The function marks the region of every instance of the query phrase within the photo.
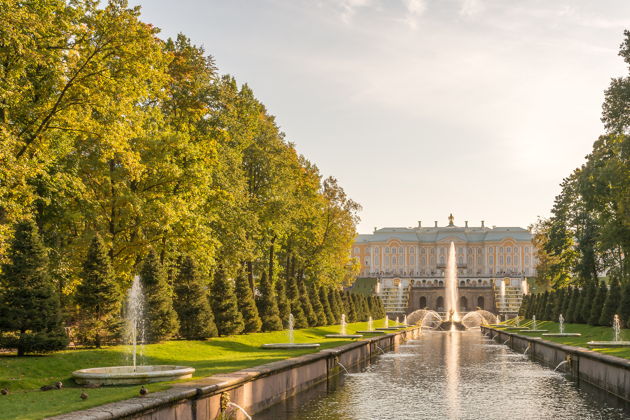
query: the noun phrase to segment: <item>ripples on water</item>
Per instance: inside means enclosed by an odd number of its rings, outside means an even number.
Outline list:
[[[390,420],[435,419],[469,420],[486,419],[551,419],[556,420],[573,419],[630,419],[630,413],[605,402],[591,393],[579,389],[560,374],[531,361],[526,357],[488,340],[477,331],[464,332],[425,332],[421,339],[410,341],[400,347],[397,352],[380,356],[369,366],[360,373],[352,373],[342,378],[344,383],[331,392],[332,384],[324,384],[307,395],[298,396],[255,416],[255,420]]]

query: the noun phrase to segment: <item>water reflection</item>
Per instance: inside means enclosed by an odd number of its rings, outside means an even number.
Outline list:
[[[255,420],[310,420],[333,419],[338,420],[479,419],[625,419],[630,418],[628,411],[597,398],[596,394],[579,389],[560,374],[531,361],[526,357],[488,340],[477,331],[461,332],[429,332],[399,348],[397,352],[381,356],[371,365],[359,372],[339,377],[343,385],[336,382],[322,383],[308,394],[304,393],[255,416]]]

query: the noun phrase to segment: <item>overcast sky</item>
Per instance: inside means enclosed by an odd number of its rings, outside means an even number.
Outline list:
[[[468,219],[473,226],[486,219],[486,225],[527,227],[539,216],[547,216],[562,179],[581,163],[603,128],[600,120],[603,92],[611,78],[625,73],[624,63],[617,55],[624,28],[630,28],[630,1],[486,0],[131,0],[142,7],[142,19],[161,28],[164,38],[183,32],[215,58],[220,71],[249,84],[302,154],[317,164],[323,174],[336,176],[350,197],[363,206],[359,233],[371,232],[373,227],[430,225],[437,219],[444,226],[451,211],[458,226]]]

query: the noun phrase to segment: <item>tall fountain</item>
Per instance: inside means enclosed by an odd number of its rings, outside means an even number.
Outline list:
[[[338,334],[326,334],[325,337],[328,338],[360,338],[363,336],[360,334],[347,334],[347,329],[346,318],[345,314],[342,314],[341,317],[340,329],[340,333]]]
[[[559,332],[557,333],[543,333],[542,336],[559,337],[572,337],[581,336],[581,333],[568,333],[564,331],[564,318],[562,314],[560,314],[559,317]]]
[[[456,256],[455,245],[451,241],[449,250],[445,275],[446,278],[445,287],[446,302],[445,302],[448,320],[454,322],[460,321],[457,304],[458,298],[457,300],[458,293]]]
[[[79,384],[114,385],[147,383],[190,378],[194,372],[194,368],[184,366],[168,365],[143,365],[138,356],[143,356],[144,340],[144,305],[145,299],[140,277],[136,275],[127,294],[125,317],[125,336],[131,351],[131,366],[100,367],[77,370],[72,373],[75,382]]]
[[[613,318],[612,326],[613,330],[613,341],[591,341],[586,344],[590,347],[600,348],[611,347],[630,347],[630,341],[623,341],[621,335],[621,321],[619,315],[615,314]]]
[[[288,343],[267,343],[262,345],[262,348],[269,349],[312,349],[320,347],[320,343],[295,343],[294,332],[294,317],[291,312],[288,317],[287,323],[288,327],[287,332]]]

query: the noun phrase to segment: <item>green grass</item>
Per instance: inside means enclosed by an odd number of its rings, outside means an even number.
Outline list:
[[[517,330],[507,332],[513,332],[522,335],[540,337],[545,340],[551,341],[568,345],[589,348],[586,342],[593,341],[608,341],[613,340],[613,331],[612,327],[591,326],[584,324],[564,324],[564,332],[571,333],[581,333],[580,337],[543,337],[541,333],[536,333],[520,332]],[[593,348],[591,349],[602,353],[624,358],[630,359],[630,348]],[[550,333],[559,332],[559,324],[555,322],[545,321],[537,321],[537,329],[547,329]],[[621,333],[621,339],[626,340],[630,339],[630,329],[623,329]],[[520,325],[524,328],[531,328],[531,321],[522,321]],[[513,325],[505,323],[507,327]]]
[[[0,397],[0,419],[36,419],[77,410],[137,396],[139,386],[106,387],[86,390],[90,398],[84,401],[80,399],[81,388],[72,381],[71,372],[78,369],[104,366],[129,365],[128,346],[115,346],[101,349],[66,350],[48,355],[19,357],[7,354],[0,356],[0,388],[8,387],[10,395]],[[319,350],[300,350],[260,349],[263,343],[287,342],[287,331],[281,331],[214,338],[206,341],[173,341],[144,346],[144,364],[174,364],[192,366],[197,370],[193,379],[212,375],[217,373],[234,371],[313,352]],[[327,339],[323,335],[339,332],[340,326],[323,327],[294,330],[295,343],[319,342],[322,349],[339,346],[353,340]],[[58,381],[64,382],[64,390],[43,392],[38,389],[43,385],[52,384]],[[347,324],[347,332],[351,334],[359,330],[367,330],[367,322]],[[153,392],[169,388],[168,382],[147,386]],[[375,321],[375,326],[381,326],[383,321]]]

